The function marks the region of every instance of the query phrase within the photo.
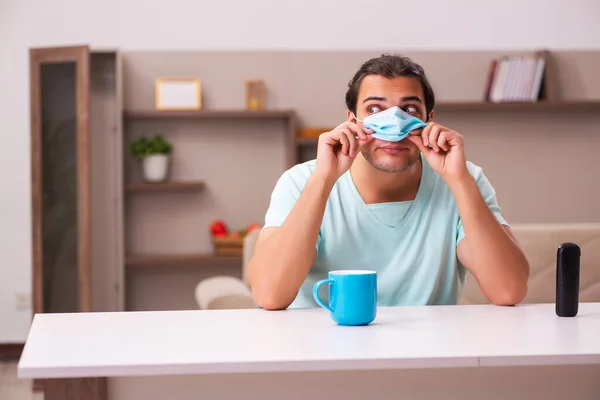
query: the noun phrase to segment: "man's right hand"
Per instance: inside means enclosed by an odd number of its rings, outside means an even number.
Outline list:
[[[370,132],[349,121],[340,125],[333,130],[320,135],[318,144],[316,169],[306,183],[298,199],[281,226],[268,228],[262,232],[256,244],[253,255],[247,267],[248,277],[254,300],[260,307],[271,310],[285,309],[293,302],[317,257],[316,245],[327,202],[331,189],[339,177],[347,171],[363,146],[373,139]],[[290,193],[285,193],[281,199],[273,198],[276,203],[289,201]]]
[[[347,171],[348,171],[354,160],[364,145],[373,139],[371,135],[373,131],[369,129],[364,129],[358,125],[350,121],[346,121],[338,126],[332,131],[323,133],[319,136],[318,143],[316,166],[315,174],[322,176],[333,183]]]

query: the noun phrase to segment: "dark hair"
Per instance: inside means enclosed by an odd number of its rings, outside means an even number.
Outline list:
[[[379,57],[368,60],[362,65],[348,84],[348,88],[345,98],[346,105],[349,110],[356,114],[356,110],[360,85],[364,77],[368,75],[380,75],[388,78],[403,77],[414,77],[421,83],[424,93],[427,116],[433,110],[435,102],[435,95],[433,90],[422,67],[407,57],[398,55],[392,55],[386,53]]]

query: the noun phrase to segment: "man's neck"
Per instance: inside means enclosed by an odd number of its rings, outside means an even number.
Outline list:
[[[366,204],[407,201],[414,200],[418,191],[422,174],[422,163],[421,158],[405,171],[394,173],[384,172],[376,169],[365,160],[360,153],[352,165],[350,172],[354,183],[361,197]]]

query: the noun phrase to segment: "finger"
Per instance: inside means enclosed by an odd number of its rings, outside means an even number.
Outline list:
[[[338,131],[334,130],[333,131],[321,134],[319,138],[319,145],[326,145],[331,147],[336,151],[340,148],[342,144],[339,139],[340,135],[339,135]]]
[[[423,131],[426,128],[422,128],[414,130],[410,132],[409,131],[409,136],[421,136]]]
[[[371,131],[372,134],[371,130],[365,128],[365,129],[362,128],[358,125],[354,123],[348,123],[348,124],[347,128],[354,133],[356,137],[357,135],[359,139],[366,139],[367,135],[366,131]]]
[[[446,152],[449,151],[448,140],[448,132],[446,131],[442,131],[439,135],[437,142],[437,145]]]
[[[323,144],[332,147],[335,152],[339,151],[342,147],[343,144],[339,137],[344,136],[338,130],[334,130],[320,135],[319,140],[319,145]]]
[[[365,145],[374,139],[372,136],[368,135],[367,134],[367,138],[362,140],[361,139],[357,140],[357,150],[356,155],[360,152]]]
[[[318,137],[319,146],[324,145],[329,145],[331,146],[335,144],[335,142],[332,138],[331,136],[332,132],[326,132],[328,133],[323,133]]]
[[[432,151],[430,147],[425,146],[423,142],[423,138],[419,136],[409,136],[408,139],[416,145],[422,153],[426,156]]]
[[[355,132],[352,131],[348,128],[340,130],[346,137],[348,141],[349,145],[349,152],[347,153],[350,157],[354,157],[357,153],[357,141],[355,138]]]
[[[324,133],[320,135],[319,139],[325,141],[323,142],[332,146],[340,145],[341,147],[340,138],[341,136],[345,136],[340,132],[345,129],[345,125],[343,124],[333,130],[329,132]]]
[[[348,153],[350,146],[349,140],[347,136],[344,132],[340,130],[340,131],[337,132],[339,136],[337,138],[342,147],[341,148],[341,153],[345,155],[348,155]]]
[[[433,148],[434,151],[439,152],[439,148],[437,142],[440,132],[441,134],[441,129],[439,125],[434,125],[436,126],[433,126],[429,134],[428,141],[429,145]]]
[[[367,134],[366,138],[364,139],[358,139],[357,141],[360,143],[364,144],[368,143],[373,140],[375,140],[375,139],[371,134]]]
[[[431,130],[435,124],[431,123],[426,126],[426,127],[422,129],[421,134],[422,142],[424,146],[429,146],[429,142],[428,140]]]
[[[341,145],[339,142],[339,137],[338,132],[348,127],[349,121],[344,121],[336,127],[330,131],[329,132],[325,132],[319,136],[324,137],[325,142],[327,143],[334,146],[337,144]]]

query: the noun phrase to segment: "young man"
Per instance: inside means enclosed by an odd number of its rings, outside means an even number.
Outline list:
[[[263,308],[273,310],[291,307],[316,307],[311,293],[314,282],[327,277],[328,271],[339,269],[370,269],[378,272],[378,306],[403,305],[457,304],[467,269],[474,276],[486,297],[495,305],[515,305],[526,296],[529,265],[502,216],[492,187],[479,167],[466,161],[462,134],[433,122],[435,97],[423,69],[406,57],[385,54],[364,63],[350,82],[346,95],[347,121],[319,137],[316,160],[297,165],[284,173],[274,189],[263,229],[248,267],[249,280],[255,301]],[[395,119],[415,117],[428,123],[424,128],[411,131],[409,136],[399,141],[386,141],[361,122],[370,115]]]

